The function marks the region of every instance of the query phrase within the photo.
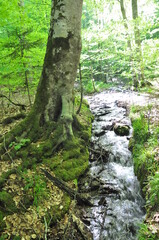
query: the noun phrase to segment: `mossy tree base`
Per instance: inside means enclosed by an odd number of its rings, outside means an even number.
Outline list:
[[[87,104],[83,104],[80,116],[74,116],[73,127],[74,136],[67,139],[59,137],[63,134],[63,122],[52,122],[43,126],[39,126],[38,121],[39,121],[38,116],[35,117],[33,122],[33,117],[32,113],[9,133],[5,137],[1,139],[1,149],[2,157],[1,161],[5,162],[9,160],[13,166],[8,172],[2,174],[0,178],[0,185],[2,189],[2,193],[10,181],[10,177],[15,176],[20,182],[16,180],[19,187],[21,182],[24,189],[23,193],[26,196],[21,198],[21,204],[18,208],[18,215],[17,212],[17,207],[10,212],[0,211],[1,233],[2,234],[7,225],[6,226],[7,221],[11,221],[12,215],[13,214],[21,219],[22,215],[27,214],[28,209],[33,205],[40,207],[40,205],[49,193],[46,187],[47,178],[46,180],[42,173],[37,171],[40,167],[49,170],[57,177],[65,181],[68,181],[71,186],[77,187],[75,183],[80,175],[83,174],[88,167],[89,152],[88,151],[89,140],[91,136],[91,127],[92,117]],[[61,219],[68,210],[70,202],[70,198],[67,196],[67,201],[63,201],[59,206],[56,205],[51,207],[50,211],[46,212],[46,218],[49,219],[50,213],[53,217],[51,221],[51,226]],[[30,139],[25,144],[20,146],[16,151],[15,147],[20,143],[22,139]],[[16,159],[22,159],[20,164],[16,167],[14,167],[14,162],[16,162]],[[10,195],[12,199],[16,198],[16,194],[11,192]],[[35,172],[34,175],[28,176],[29,172]],[[11,160],[6,152],[6,148],[12,160]],[[6,221],[2,220],[6,215]],[[5,149],[4,146],[4,139],[5,141]],[[7,195],[8,191],[5,190]],[[76,109],[79,106],[75,106]],[[40,191],[40,196],[38,192],[38,191]],[[60,142],[60,144],[56,143]]]

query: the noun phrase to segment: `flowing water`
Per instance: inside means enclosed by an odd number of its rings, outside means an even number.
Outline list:
[[[132,134],[131,122],[126,112],[125,101],[132,104],[137,101],[144,106],[145,102],[145,97],[139,96],[137,94],[129,92],[120,92],[112,91],[108,92],[103,92],[87,98],[90,105],[90,108],[95,117],[92,129],[92,135],[90,151],[90,168],[85,177],[79,181],[79,188],[81,192],[90,192],[94,206],[91,208],[84,208],[83,220],[89,227],[93,235],[93,240],[133,240],[137,239],[137,233],[139,224],[144,220],[144,201],[141,195],[139,183],[134,173],[133,162],[131,153],[128,149],[129,140]],[[116,134],[113,129],[116,124],[127,126],[129,130],[129,134],[122,136]]]

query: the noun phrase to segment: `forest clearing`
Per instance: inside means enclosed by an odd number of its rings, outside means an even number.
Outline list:
[[[5,1],[0,1],[0,47],[1,51],[0,64],[0,203],[0,240],[28,240],[32,239],[57,240],[148,240],[159,240],[159,83],[159,0],[112,0],[84,0],[14,0],[9,3]]]

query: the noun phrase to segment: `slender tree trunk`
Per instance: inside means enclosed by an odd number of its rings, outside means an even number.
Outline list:
[[[24,84],[26,87],[27,92],[28,96],[29,103],[30,107],[32,104],[30,94],[29,83],[28,76],[26,68],[26,64],[23,60],[25,47],[24,43],[25,41],[25,37],[24,33],[20,34],[17,33],[17,34],[19,38],[21,50],[21,57],[23,64],[22,62],[24,69],[24,74],[25,80]],[[19,5],[21,8],[22,15],[24,15],[24,2],[25,1],[21,0],[19,1]],[[21,17],[20,16],[21,22],[22,24],[24,19]],[[24,31],[25,31],[23,27],[22,29]]]
[[[139,15],[138,17],[138,7],[137,0],[132,0],[132,15],[134,22],[134,32],[136,48],[136,56],[137,60],[139,63],[139,69],[140,67],[139,74],[139,81],[141,77],[141,83],[144,82],[144,72],[143,59],[141,46],[140,31],[138,25],[139,24],[138,19]]]
[[[124,0],[120,0],[119,3],[120,1],[120,6],[122,15],[124,22],[124,26],[126,31],[127,41],[127,46],[130,52],[130,58],[131,72],[133,84],[136,89],[138,88],[139,83],[138,81],[136,72],[134,67],[134,63],[132,50],[131,41],[129,38],[128,34],[129,28],[127,23],[127,19],[126,12],[124,4]]]
[[[32,105],[30,93],[29,84],[27,71],[25,69],[25,83],[27,90],[28,98],[30,107]],[[25,64],[23,64],[24,66],[25,68]]]
[[[90,71],[91,69],[91,78],[93,89],[94,92],[97,92],[95,85],[95,82],[93,74],[93,68],[91,66]]]

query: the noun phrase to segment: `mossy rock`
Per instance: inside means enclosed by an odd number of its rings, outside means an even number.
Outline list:
[[[114,127],[114,131],[117,135],[122,136],[128,136],[130,131],[130,127],[126,125],[119,124],[115,124]]]

